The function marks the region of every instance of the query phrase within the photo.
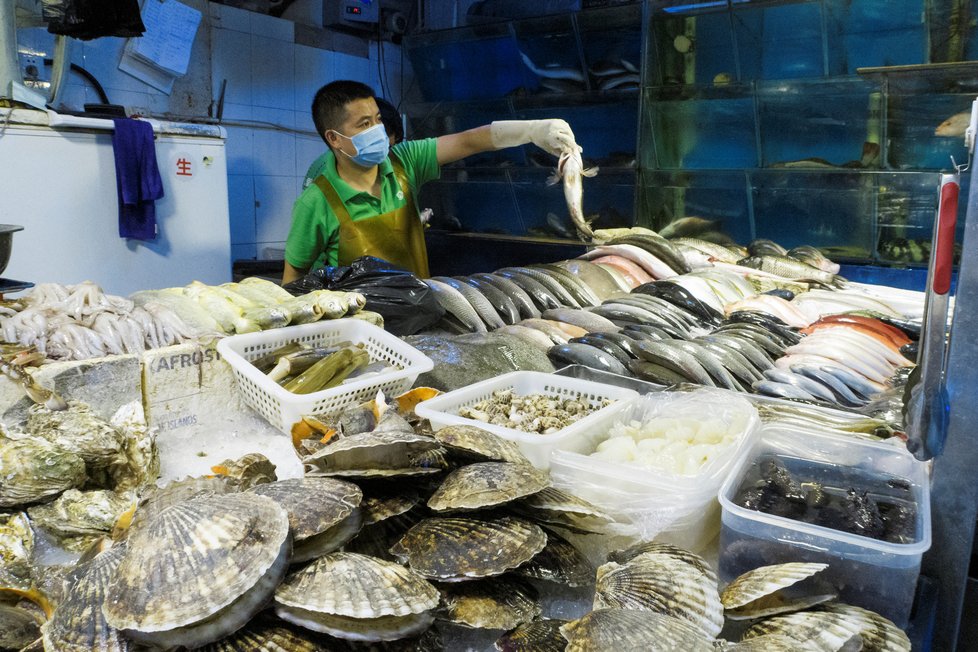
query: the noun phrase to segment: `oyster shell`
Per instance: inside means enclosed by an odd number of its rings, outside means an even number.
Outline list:
[[[445,606],[441,617],[452,622],[466,627],[509,630],[535,619],[541,612],[536,589],[528,583],[514,578],[492,578],[478,581],[452,584],[442,589],[442,600]]]
[[[123,452],[127,460],[127,468],[114,475],[116,483],[114,488],[118,491],[137,488],[155,482],[159,476],[160,470],[159,452],[156,443],[156,431],[148,427],[141,399],[121,406],[108,422],[123,435]]]
[[[506,517],[495,520],[486,520],[470,518],[435,518],[426,519],[412,527],[390,550],[393,555],[426,578],[444,581],[458,581],[498,575],[517,567],[530,560],[543,549],[546,543],[546,536],[541,527],[518,518]]]
[[[724,625],[723,610],[715,584],[696,568],[673,557],[646,552],[623,565],[610,562],[598,568],[594,604],[595,608],[612,608],[645,610],[681,618],[699,629],[712,639],[718,635]]]
[[[236,460],[229,459],[212,468],[215,473],[228,479],[229,484],[239,490],[245,490],[261,484],[277,481],[276,467],[267,457],[260,453],[249,453]]]
[[[128,474],[128,459],[124,452],[126,442],[123,434],[83,402],[71,400],[65,410],[53,411],[40,404],[33,405],[29,410],[26,425],[27,433],[44,439],[81,457],[85,462],[90,486],[112,488],[116,485],[116,477]]]
[[[560,583],[572,587],[579,587],[593,585],[595,576],[595,570],[591,563],[567,540],[550,530],[545,530],[547,538],[547,543],[543,550],[531,560],[514,571],[517,575]]]
[[[70,489],[50,503],[29,508],[28,513],[34,525],[43,529],[50,534],[66,549],[73,552],[85,552],[98,538],[110,533],[121,515],[135,504],[135,496],[129,493],[118,494],[112,491],[104,490],[82,491]]]
[[[510,462],[529,465],[529,461],[522,453],[516,443],[502,438],[487,430],[473,426],[465,425],[452,425],[443,428],[433,433],[434,438],[442,444],[453,457],[465,462],[476,462],[491,461]]]
[[[25,591],[31,590],[33,571],[31,561],[34,549],[34,533],[26,514],[22,513],[7,515],[0,515],[0,588],[9,588]]]
[[[76,569],[75,574],[78,579],[47,622],[41,628],[45,649],[63,652],[125,652],[131,649],[131,644],[119,631],[107,623],[101,608],[108,584],[115,575],[122,559],[126,553],[126,544],[118,544]]]
[[[428,507],[435,511],[474,510],[501,505],[542,490],[550,484],[548,474],[537,470],[533,466],[508,462],[483,462],[464,466],[453,471],[445,478],[441,485],[428,501]]]
[[[22,439],[0,439],[0,508],[16,507],[42,501],[54,497],[68,489],[82,486],[86,478],[85,462],[78,455],[41,439],[27,437]]]
[[[830,603],[821,606],[817,610],[844,616],[860,625],[860,636],[863,640],[864,650],[878,652],[911,652],[911,643],[906,633],[889,620],[877,613],[858,607],[842,603]]]
[[[438,590],[417,574],[397,564],[358,554],[345,552],[327,555],[288,577],[275,592],[275,611],[280,618],[315,631],[347,639],[370,641],[392,640],[418,634],[432,624],[433,616],[428,612],[438,605]]]
[[[730,582],[720,596],[728,617],[734,620],[756,618],[804,609],[834,599],[834,595],[787,597],[783,590],[814,575],[828,567],[828,564],[793,562],[760,567],[743,574]]]
[[[614,519],[605,513],[598,507],[570,493],[555,487],[549,487],[530,495],[511,505],[516,511],[536,521],[582,533],[602,533],[608,531],[615,523]]]
[[[217,640],[244,625],[267,601],[287,570],[291,545],[287,512],[271,499],[249,493],[199,496],[166,509],[130,535],[128,549],[107,589],[103,610],[108,623],[136,641],[160,647],[181,646],[195,647]]]
[[[660,543],[652,541],[638,543],[626,549],[610,552],[607,560],[623,564],[644,553],[656,553],[671,556],[693,566],[699,570],[715,585],[718,581],[716,573],[710,565],[699,555],[674,545],[666,543]]]
[[[809,649],[824,652],[836,652],[843,649],[855,637],[860,637],[861,624],[843,615],[821,611],[801,611],[772,617],[754,624],[743,634],[742,641],[747,641],[761,636],[778,634],[796,641],[799,649]]]
[[[309,478],[289,479],[258,485],[249,490],[253,493],[273,499],[288,512],[293,538],[292,563],[307,561],[339,549],[359,532],[362,522],[362,516],[358,507],[363,497],[359,487],[351,483],[330,478],[307,477]]]
[[[560,633],[560,627],[567,624],[566,620],[551,619],[553,620],[539,620],[524,624],[505,634],[495,642],[495,649],[501,652],[564,652],[568,641]]]
[[[418,459],[419,455],[439,447],[438,442],[429,437],[399,430],[380,432],[376,431],[336,439],[303,460],[308,474],[359,477],[377,477],[401,475],[421,475],[441,472],[438,468],[419,466]]]
[[[602,609],[593,611],[579,619],[563,625],[560,629],[561,633],[568,642],[565,652],[591,652],[611,650],[641,650],[645,652],[713,652],[712,639],[686,621],[663,614],[624,609]]]
[[[19,650],[35,641],[40,635],[41,620],[34,613],[18,607],[0,604],[0,650]]]
[[[268,619],[258,618],[233,634],[219,641],[200,648],[204,652],[322,652],[330,649],[317,642],[311,635],[300,632]]]

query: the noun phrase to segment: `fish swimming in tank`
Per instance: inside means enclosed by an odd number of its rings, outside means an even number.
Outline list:
[[[946,137],[958,137],[963,136],[970,123],[971,113],[971,109],[951,116],[939,124],[934,133],[935,136]]]

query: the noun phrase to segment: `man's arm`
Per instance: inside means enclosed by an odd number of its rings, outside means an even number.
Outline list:
[[[436,139],[436,150],[438,165],[444,165],[478,153],[494,150],[489,124],[480,127],[457,133],[441,136]]]
[[[283,285],[298,279],[305,275],[309,271],[299,269],[293,266],[288,261],[284,261],[284,270],[282,284]]]
[[[439,137],[436,141],[437,160],[439,165],[444,165],[478,153],[532,143],[555,155],[559,155],[568,148],[577,147],[573,133],[567,123],[560,119],[515,121],[499,121],[466,131]]]

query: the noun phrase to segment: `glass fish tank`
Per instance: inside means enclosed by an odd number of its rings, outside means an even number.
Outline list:
[[[737,6],[732,13],[733,34],[736,42],[739,68],[739,77],[742,81],[816,77],[825,75],[824,43],[822,25],[822,2],[810,2],[757,7],[754,3]]]
[[[695,237],[721,243],[730,241],[744,243],[756,238],[747,191],[747,175],[741,171],[657,171],[643,170],[640,175],[641,192],[636,224],[661,231],[668,225],[672,225],[670,231],[678,237]]]
[[[877,0],[824,0],[825,24],[827,47],[828,75],[839,75],[855,74],[859,67],[890,66],[922,63],[928,61],[927,5],[924,0],[888,0],[884,2]]]

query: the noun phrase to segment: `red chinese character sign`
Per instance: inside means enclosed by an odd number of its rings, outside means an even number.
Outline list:
[[[199,172],[199,160],[187,151],[179,151],[170,155],[167,176],[180,181],[188,181],[193,179]]]

